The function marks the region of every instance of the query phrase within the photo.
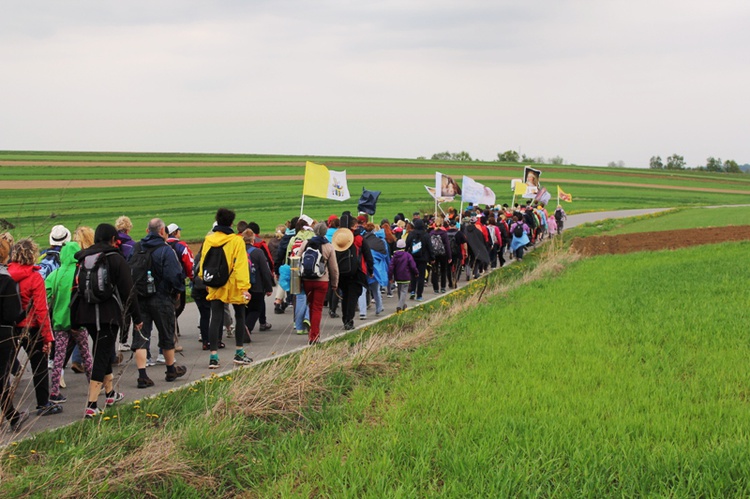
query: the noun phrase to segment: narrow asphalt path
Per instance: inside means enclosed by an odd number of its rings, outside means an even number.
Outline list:
[[[189,303],[179,319],[183,351],[177,355],[177,363],[187,367],[187,374],[174,382],[165,382],[165,365],[159,364],[148,368],[150,378],[155,382],[155,386],[145,389],[137,389],[137,370],[129,352],[124,352],[124,362],[114,367],[116,390],[125,393],[124,404],[188,384],[215,374],[221,374],[233,370],[234,339],[223,338],[226,348],[219,351],[221,367],[218,371],[208,369],[209,353],[202,350],[198,329],[199,316],[196,305]],[[307,347],[307,335],[300,336],[295,333],[292,310],[288,308],[285,314],[274,314],[272,298],[267,298],[268,322],[272,324],[272,330],[252,333],[252,343],[246,346],[246,352],[257,362],[281,356]],[[34,413],[21,432],[14,434],[8,431],[0,432],[0,445],[44,430],[63,426],[82,419],[86,406],[87,386],[85,374],[75,374],[69,367],[64,372],[64,379],[67,387],[60,392],[68,398],[62,414],[39,417]],[[579,224],[612,218],[623,218],[658,212],[664,209],[645,209],[608,212],[589,213],[569,216],[564,227],[571,228]],[[20,410],[33,410],[36,404],[30,370],[28,365],[21,379],[15,397],[16,407]],[[368,310],[364,321],[355,314],[355,326],[360,327],[368,325],[394,314],[398,300],[395,294],[391,299],[383,295],[384,311],[376,317],[374,306]],[[328,310],[324,309],[321,324],[321,340],[325,341],[345,334],[341,319],[329,317]],[[434,293],[431,284],[426,284],[423,304],[443,295]],[[155,359],[158,353],[154,329],[152,353]],[[409,308],[418,306],[418,302],[407,300]],[[458,284],[462,288],[467,282],[463,278]],[[99,401],[103,405],[103,396]]]

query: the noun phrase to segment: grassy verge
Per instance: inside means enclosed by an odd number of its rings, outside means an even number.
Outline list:
[[[6,497],[28,494],[142,496],[146,494],[194,497],[248,492],[254,495],[414,496],[433,495],[498,497],[514,495],[599,496],[622,495],[746,495],[750,493],[747,406],[750,390],[749,346],[741,334],[747,315],[733,305],[744,301],[742,277],[750,268],[744,257],[750,244],[734,243],[669,252],[601,257],[576,262],[557,244],[529,255],[524,265],[505,269],[454,294],[327,345],[253,369],[243,370],[113,412],[103,419],[44,434],[6,449],[0,458],[0,477]]]

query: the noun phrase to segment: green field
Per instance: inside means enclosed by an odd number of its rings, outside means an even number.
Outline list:
[[[318,220],[349,209],[354,212],[361,187],[382,191],[375,219],[390,218],[400,212],[410,215],[413,211],[433,211],[433,203],[424,188],[436,170],[456,176],[497,177],[483,182],[495,191],[500,203],[513,201],[507,178],[521,176],[521,165],[475,162],[460,165],[403,159],[302,157],[294,156],[100,153],[42,153],[0,152],[0,160],[91,162],[97,166],[0,166],[2,180],[65,180],[110,179],[115,186],[103,188],[3,190],[0,183],[0,230],[5,220],[14,226],[13,235],[44,239],[53,225],[61,223],[71,228],[80,225],[95,226],[102,222],[112,222],[122,214],[129,215],[135,224],[134,235],[142,234],[150,218],[161,217],[168,223],[178,223],[183,229],[183,238],[199,241],[211,226],[216,208],[226,206],[235,209],[239,219],[258,222],[265,233],[300,213],[302,180],[274,180],[273,176],[303,176],[304,167],[272,165],[273,162],[314,160],[332,165],[339,164],[351,175],[386,174],[390,179],[348,180],[353,199],[344,203],[312,198],[305,198],[305,212]],[[556,179],[548,188],[555,195],[558,182],[574,196],[574,203],[565,206],[569,213],[648,207],[673,207],[747,203],[750,193],[750,176],[709,174],[697,172],[658,172],[643,170],[564,166],[540,166],[544,172],[542,179]],[[146,186],[134,187],[116,186],[116,179],[216,178],[229,176],[264,178],[258,181],[218,184]],[[195,162],[194,166],[119,166],[107,164],[118,161],[185,163]],[[744,194],[696,191],[702,188],[748,191]],[[403,173],[425,175],[424,179],[398,179]],[[247,166],[227,166],[221,162],[253,162]],[[573,181],[604,182],[608,185],[577,184]],[[615,182],[640,184],[646,187],[611,185]],[[460,206],[460,202],[443,204],[443,209]],[[680,187],[676,190],[657,188],[665,185]]]
[[[492,274],[487,294],[478,306],[470,304],[483,288],[483,280],[444,299],[394,317],[352,337],[277,363],[220,377],[116,411],[118,418],[77,424],[7,448],[0,457],[1,495],[82,493],[128,497],[146,494],[192,497],[247,493],[260,496],[406,497],[440,495],[451,497],[569,496],[747,496],[750,492],[750,422],[746,416],[750,397],[750,345],[743,333],[748,314],[734,305],[745,302],[744,276],[750,269],[746,256],[750,243],[742,242],[672,251],[601,257],[570,263],[556,253],[532,252],[524,263]],[[272,399],[295,389],[294,372],[319,388],[273,416],[250,411],[253,391]],[[436,338],[417,347],[355,350],[357,343],[410,331],[435,333]],[[552,270],[520,286],[517,279],[536,265]],[[342,359],[325,369],[328,353],[344,348]],[[466,311],[438,315],[438,310],[463,303]]]

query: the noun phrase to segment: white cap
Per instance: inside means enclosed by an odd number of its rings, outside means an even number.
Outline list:
[[[61,246],[70,241],[71,237],[70,231],[62,225],[55,225],[51,230],[50,234],[49,239],[50,246]]]
[[[182,229],[176,224],[172,223],[167,226],[167,233],[170,234]]]

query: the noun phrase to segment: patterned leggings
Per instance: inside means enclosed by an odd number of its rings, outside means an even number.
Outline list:
[[[71,338],[77,343],[82,357],[87,377],[90,381],[93,362],[89,347],[88,334],[84,328],[79,330],[59,331],[54,331],[55,341],[55,349],[54,366],[51,372],[51,387],[50,391],[51,395],[59,395],[60,391],[60,382],[63,365],[65,361],[66,352],[68,343]]]

